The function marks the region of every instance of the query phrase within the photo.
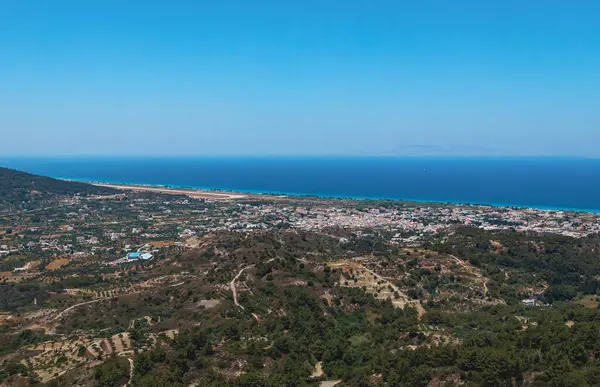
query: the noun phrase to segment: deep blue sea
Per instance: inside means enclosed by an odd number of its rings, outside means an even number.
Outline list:
[[[0,165],[39,174],[62,178],[125,183],[138,183],[255,192],[365,198],[380,198],[518,206],[554,209],[572,209],[600,212],[600,159],[574,158],[519,158],[375,157],[190,157],[168,158],[146,157],[62,157],[12,158],[0,157]]]

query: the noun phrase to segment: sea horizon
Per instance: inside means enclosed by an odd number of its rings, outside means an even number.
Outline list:
[[[572,157],[425,156],[217,156],[191,157],[79,156],[25,157],[0,158],[0,165],[25,171],[70,180],[119,184],[133,184],[227,191],[241,193],[369,200],[398,200],[421,203],[437,203],[537,209],[555,211],[600,212],[600,162],[595,158]]]

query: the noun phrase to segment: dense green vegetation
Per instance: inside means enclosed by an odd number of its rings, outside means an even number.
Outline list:
[[[47,290],[56,288],[58,286],[35,283],[27,283],[17,284],[11,283],[13,284],[0,284],[0,311],[8,311],[17,309],[34,303],[34,300],[40,302],[44,300],[49,296]]]
[[[412,270],[411,275],[397,283],[419,279],[429,293],[436,294],[435,272],[419,268],[417,249],[401,252],[375,233],[372,237],[358,238],[350,234],[343,246],[323,234],[274,232],[252,234],[223,233],[214,240],[210,250],[185,252],[175,257],[179,269],[203,273],[203,279],[141,295],[128,296],[104,302],[91,309],[76,311],[63,323],[59,331],[96,329],[108,336],[127,328],[136,353],[133,380],[135,386],[186,386],[192,383],[205,386],[315,386],[324,377],[310,377],[318,361],[328,379],[341,380],[345,386],[427,386],[434,382],[436,386],[592,386],[600,384],[600,312],[564,301],[597,291],[593,284],[599,265],[593,258],[598,241],[596,237],[583,239],[460,228],[431,242],[427,247],[468,260],[490,278],[489,292],[507,303],[458,311],[451,307],[424,301],[427,311],[420,321],[413,308],[397,309],[388,301],[378,300],[360,288],[344,288],[335,285],[342,273],[321,264],[328,259],[370,253],[392,266],[398,253],[409,257],[404,270]],[[243,310],[233,305],[230,292],[204,290],[212,284],[228,283],[240,267],[250,267],[238,280],[249,285],[252,291],[238,294]],[[92,375],[95,386],[126,381],[125,364],[109,360]],[[539,297],[552,305],[541,307],[524,307],[519,300],[527,295],[521,288],[528,286],[541,287],[544,283],[549,285]],[[162,336],[154,346],[149,335],[175,327],[181,330],[173,340]],[[221,306],[211,310],[197,307],[200,299],[220,299]],[[137,320],[128,329],[128,321],[147,314],[160,323]],[[157,265],[155,274],[169,272],[167,267]],[[301,260],[308,255],[313,263]]]
[[[474,265],[483,268],[488,276],[504,284],[503,296],[517,295],[509,287],[517,285],[549,285],[544,294],[544,300],[550,302],[573,299],[579,294],[596,294],[600,283],[597,278],[600,274],[600,260],[597,255],[600,250],[600,237],[596,235],[580,239],[556,235],[529,234],[513,231],[493,232],[475,228],[461,227],[439,238],[448,238],[443,244],[438,239],[427,247],[441,252],[448,253],[469,261]],[[510,280],[506,281],[506,271],[510,271]]]
[[[0,336],[0,355],[8,353],[23,346],[28,345],[35,344],[43,341],[49,338],[43,332],[30,330],[25,330],[15,335],[7,336]]]
[[[173,341],[167,340],[156,349],[136,359],[140,364],[134,379],[138,385],[185,385],[192,380],[200,380],[202,385],[258,386],[313,385],[319,380],[310,377],[314,364],[320,360],[329,379],[342,379],[347,386],[369,385],[424,386],[434,380],[449,386],[458,381],[475,386],[587,386],[600,385],[600,312],[560,301],[596,291],[593,282],[599,265],[593,258],[598,238],[578,240],[572,238],[514,233],[493,233],[472,229],[458,229],[443,243],[434,241],[429,247],[468,259],[493,279],[491,290],[508,301],[507,305],[488,306],[476,311],[458,312],[430,306],[422,321],[418,321],[415,311],[394,309],[389,301],[382,302],[358,289],[342,289],[332,286],[339,273],[329,270],[317,273],[296,262],[293,254],[282,260],[265,263],[266,258],[285,255],[284,251],[276,251],[279,245],[265,240],[263,244],[248,238],[227,242],[241,249],[239,259],[248,262],[260,261],[255,268],[252,296],[241,296],[246,310],[228,310],[225,322],[204,325],[184,331]],[[553,303],[551,307],[529,308],[520,305],[517,288],[522,285],[537,285],[544,282],[551,284],[541,298]],[[231,379],[226,369],[235,359],[243,361],[242,374],[236,379]],[[385,254],[390,252],[380,241],[366,239],[364,249]],[[287,277],[308,279],[309,287],[280,286]],[[360,243],[351,240],[346,248],[363,249]],[[335,255],[336,247],[323,245],[323,250]],[[251,312],[263,316],[260,324],[253,319]],[[312,248],[324,241],[308,240]],[[502,248],[492,247],[490,240],[498,241]],[[507,284],[505,269],[512,272]],[[274,310],[281,310],[275,316],[268,313]],[[323,298],[324,292],[330,296],[329,302]],[[296,243],[307,240],[300,235]]]
[[[67,181],[27,173],[11,169],[0,167],[0,204],[5,203],[15,203],[26,202],[37,199],[51,197],[57,195],[68,195],[111,194],[120,192],[110,188],[96,186],[79,182]]]
[[[129,367],[128,362],[125,358],[111,357],[99,367],[97,367],[94,373],[94,384],[98,387],[104,387],[123,386],[129,380]]]
[[[261,386],[310,385],[315,382],[310,377],[312,367],[318,360],[323,362],[324,370],[330,377],[342,379],[350,386],[369,385],[426,386],[432,379],[451,380],[456,376],[470,385],[502,386],[534,380],[533,386],[574,386],[597,385],[600,381],[600,365],[595,359],[600,355],[599,312],[565,305],[542,309],[525,309],[521,307],[499,306],[472,313],[429,312],[422,323],[435,326],[449,336],[457,337],[462,343],[419,348],[426,336],[416,328],[419,324],[411,310],[401,311],[384,302],[377,301],[358,290],[341,292],[336,303],[354,305],[352,309],[324,306],[323,301],[304,289],[290,288],[273,298],[285,305],[286,316],[258,324],[242,313],[229,316],[233,319],[219,326],[192,329],[181,333],[176,339],[136,358],[136,385],[144,386],[161,385],[185,386],[190,378],[202,381],[200,385]],[[244,374],[236,380],[229,380],[211,369],[226,352],[232,357],[245,360]],[[249,337],[268,337],[268,340],[250,341]],[[408,344],[417,346],[416,350],[401,350]],[[576,324],[570,328],[564,323],[570,319]],[[221,349],[213,350],[220,343]]]

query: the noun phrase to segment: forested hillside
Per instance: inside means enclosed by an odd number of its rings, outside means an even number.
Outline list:
[[[600,238],[596,235],[578,239],[565,236],[520,233],[515,231],[492,232],[470,227],[461,227],[454,231],[446,233],[444,243],[437,242],[428,246],[432,249],[466,259],[472,264],[483,269],[486,275],[500,283],[504,283],[504,292],[505,297],[510,287],[538,285],[545,287],[544,297],[546,302],[571,300],[579,294],[595,295],[600,285],[600,261],[597,254],[600,249]]]
[[[11,169],[0,167],[0,203],[15,203],[24,202],[52,197],[57,195],[92,194],[113,194],[119,192],[111,188],[101,187],[79,182],[67,181],[27,173]]]
[[[175,267],[189,276],[172,280],[174,284],[143,294],[115,299],[72,314],[62,319],[57,333],[96,330],[127,335],[137,351],[132,380],[136,386],[316,386],[325,379],[339,382],[337,386],[577,386],[598,385],[600,378],[598,323],[600,312],[569,302],[551,300],[552,306],[525,307],[519,300],[523,287],[537,287],[538,279],[529,269],[506,264],[501,256],[509,255],[526,267],[528,259],[556,261],[557,246],[570,245],[577,263],[581,259],[576,252],[586,250],[596,239],[578,242],[569,238],[560,239],[550,236],[477,232],[462,228],[434,247],[463,256],[482,266],[483,277],[467,260],[424,249],[406,249],[380,242],[375,235],[371,240],[349,236],[342,245],[337,238],[321,234],[285,230],[249,234],[218,233],[204,239],[204,247],[153,263],[137,273],[139,280],[172,272]],[[120,382],[127,374],[118,363],[106,363],[101,374],[94,374],[98,385],[105,385],[109,375]],[[74,385],[85,381],[83,373],[71,373],[52,381],[50,385]],[[412,285],[419,301],[401,309],[397,304]],[[531,257],[529,251],[511,249],[529,243],[539,248]],[[552,265],[539,281],[544,282],[560,270]],[[177,336],[159,338],[169,329],[178,329]],[[593,267],[581,266],[581,275],[593,273]],[[395,296],[386,297],[388,286],[397,287]],[[369,289],[368,277],[377,284],[376,293]],[[365,245],[374,255],[360,255]],[[141,316],[153,316],[151,321],[135,319]],[[486,244],[488,252],[475,253]],[[236,286],[236,297],[229,291]],[[417,312],[422,303],[424,314]]]

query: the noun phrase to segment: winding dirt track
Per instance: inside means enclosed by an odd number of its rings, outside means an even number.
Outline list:
[[[110,299],[110,296],[109,298],[105,298],[88,301],[76,304],[69,307],[62,311],[49,321],[53,322],[59,319],[65,314],[69,312],[79,306],[91,304],[103,301],[109,299]],[[117,297],[112,297],[112,298],[116,298]]]
[[[245,310],[243,306],[239,304],[236,290],[235,283],[237,280],[245,270],[250,268],[254,266],[255,265],[251,265],[241,269],[238,273],[233,279],[230,283],[230,287],[232,291],[233,295],[234,303],[235,305],[243,310]]]
[[[484,289],[484,295],[487,295],[488,291],[487,282],[488,282],[488,278],[483,276],[479,271],[475,271],[476,269],[472,266],[467,265],[464,261],[453,255],[448,255],[451,257],[464,269],[474,274],[477,278],[482,279],[482,285]]]
[[[333,268],[345,267],[359,268],[371,274],[376,279],[382,280],[386,286],[392,287],[393,291],[398,293],[400,299],[393,299],[392,303],[403,309],[406,305],[414,308],[417,310],[419,321],[426,312],[419,300],[412,300],[391,281],[387,278],[369,269],[360,263],[355,261],[342,260],[344,261],[331,262],[327,265]]]
[[[419,321],[426,312],[421,303],[417,300],[412,300],[393,283],[380,275],[362,265],[360,265],[362,268],[371,274],[376,278],[378,278],[386,282],[386,285],[390,286],[396,292],[403,298],[406,300],[404,304],[416,308],[418,315]]]
[[[133,376],[134,372],[134,361],[132,358],[128,358],[128,360],[130,364],[130,376],[128,381],[125,385],[124,387],[128,387],[132,385]]]

